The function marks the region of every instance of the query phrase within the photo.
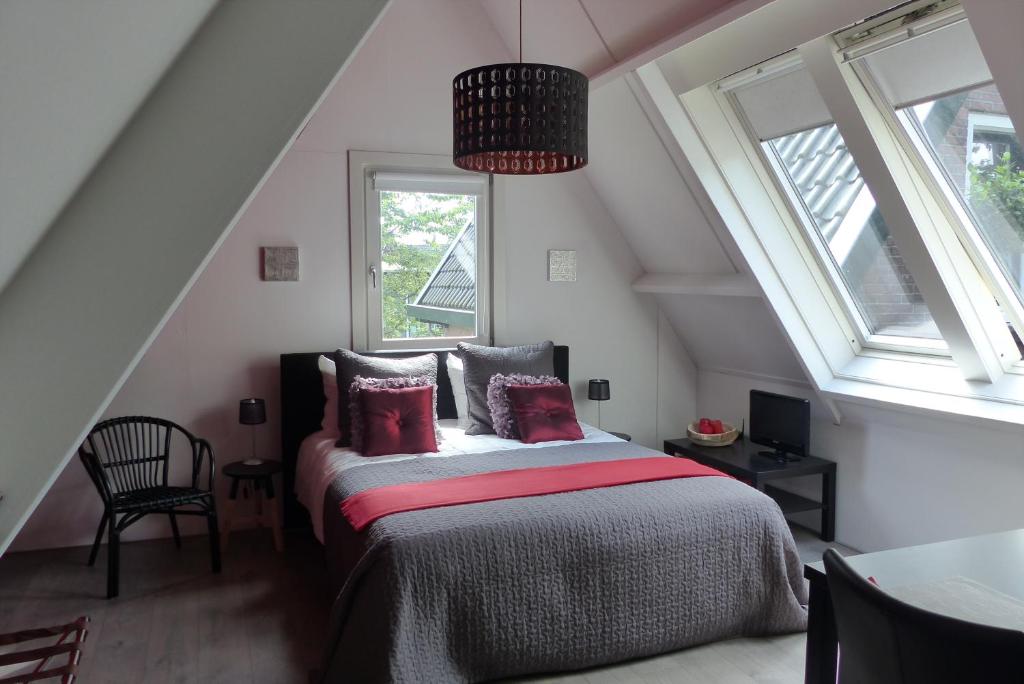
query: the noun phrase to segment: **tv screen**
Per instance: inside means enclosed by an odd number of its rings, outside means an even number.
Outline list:
[[[777,454],[788,453],[805,456],[809,451],[810,405],[809,400],[756,390],[750,390],[750,420],[749,439],[755,443],[771,447]]]

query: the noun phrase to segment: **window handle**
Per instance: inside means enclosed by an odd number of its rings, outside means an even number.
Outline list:
[[[375,290],[377,287],[377,271],[375,265],[371,265],[369,269],[369,273],[372,279],[372,286]]]

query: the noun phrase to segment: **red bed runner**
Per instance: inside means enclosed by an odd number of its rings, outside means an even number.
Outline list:
[[[395,513],[439,507],[568,492],[627,484],[681,478],[727,475],[689,459],[665,456],[592,462],[500,471],[421,482],[372,488],[347,497],[341,504],[341,510],[356,532],[360,532],[377,519]]]

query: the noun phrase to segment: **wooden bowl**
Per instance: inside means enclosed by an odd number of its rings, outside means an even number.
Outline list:
[[[724,432],[719,434],[706,434],[697,432],[698,422],[692,422],[687,429],[687,433],[690,440],[703,446],[717,447],[728,446],[735,442],[739,434],[739,430],[732,425],[727,423],[723,423]]]

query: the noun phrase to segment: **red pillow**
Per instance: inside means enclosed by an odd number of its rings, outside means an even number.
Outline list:
[[[507,392],[523,443],[532,443],[559,440],[578,440],[583,438],[583,434],[575,415],[570,386],[562,384],[558,385],[508,385]]]
[[[413,454],[438,451],[433,422],[433,386],[398,388],[367,388],[360,391],[363,426],[363,456],[377,456],[395,454]]]

